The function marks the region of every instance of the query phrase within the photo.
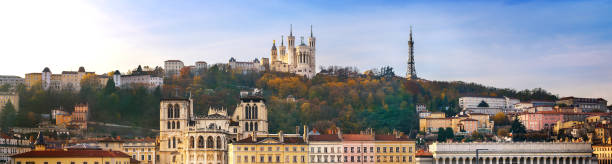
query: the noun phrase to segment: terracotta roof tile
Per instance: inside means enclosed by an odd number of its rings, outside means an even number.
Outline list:
[[[309,141],[341,141],[337,134],[322,134],[320,135],[311,135],[308,137]]]
[[[13,158],[26,157],[131,157],[123,152],[117,151],[93,150],[73,149],[69,149],[67,150],[52,150],[36,151],[32,151],[14,155],[12,156]]]
[[[403,136],[399,138],[398,138],[393,135],[376,135],[375,138],[376,141],[412,141],[406,137],[408,136]]]
[[[374,136],[370,135],[362,134],[343,134],[342,137],[344,141],[374,141]]]

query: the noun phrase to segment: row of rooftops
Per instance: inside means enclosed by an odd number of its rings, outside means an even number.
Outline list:
[[[358,141],[373,141],[371,142],[378,141],[415,141],[410,139],[406,136],[401,136],[380,134],[376,135],[364,134],[322,134],[318,135],[308,135],[307,140],[309,142],[317,141],[320,142],[335,142]],[[274,139],[280,138],[276,135],[267,135],[262,137],[256,137],[256,140],[253,140],[252,136],[242,139],[234,143],[236,144],[254,144],[265,140]],[[306,144],[305,138],[298,136],[287,136],[282,139],[284,144]]]

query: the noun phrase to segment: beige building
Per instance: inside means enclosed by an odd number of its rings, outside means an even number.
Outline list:
[[[207,163],[222,164],[227,163],[228,143],[231,141],[238,141],[254,134],[268,134],[268,129],[267,110],[262,93],[257,90],[251,93],[247,92],[241,92],[240,102],[237,106],[232,115],[228,114],[227,109],[223,108],[210,108],[207,114],[194,114],[193,109],[193,101],[190,99],[165,99],[160,102],[160,125],[159,148],[160,162],[166,164],[176,163],[181,164],[194,164],[202,162]]]
[[[29,74],[25,74],[25,83],[26,87],[30,88],[34,86],[35,85],[39,85],[41,84],[41,80],[42,74],[40,73],[27,73]]]
[[[494,123],[490,120],[490,116],[487,114],[474,113],[454,116],[455,117],[445,117],[445,113],[437,112],[432,114],[428,117],[419,119],[419,130],[426,132],[438,132],[439,127],[445,129],[449,127],[452,128],[455,133],[460,134],[468,134],[472,133],[474,129],[480,132],[491,132],[493,128]]]
[[[312,32],[312,27],[311,25],[310,37],[308,37],[308,45],[304,41],[304,37],[301,37],[300,45],[296,46],[295,37],[292,32],[292,28],[291,28],[289,36],[287,36],[288,44],[285,48],[283,37],[280,46],[277,48],[274,40],[271,51],[270,64],[270,70],[274,71],[283,72],[288,72],[297,74],[308,78],[312,78],[316,73],[316,39]]]
[[[9,102],[12,104],[16,111],[19,111],[19,96],[17,93],[11,92],[0,92],[0,111],[2,111],[5,105]]]
[[[231,57],[228,63],[229,67],[233,70],[239,72],[244,72],[242,73],[251,72],[257,72],[264,71],[265,69],[264,65],[258,60],[260,59],[255,59],[251,62],[246,62],[236,61],[236,59],[232,57]]]
[[[40,84],[42,88],[46,90],[50,89],[55,90],[70,89],[78,92],[81,88],[81,82],[83,78],[87,75],[95,75],[95,72],[86,72],[84,67],[79,67],[78,71],[64,71],[60,74],[52,74],[51,70],[46,66],[41,73],[30,73],[26,74],[25,79],[25,85],[30,88],[36,85]],[[107,83],[105,80],[103,84]]]
[[[514,108],[515,104],[517,104],[521,102],[517,99],[505,97],[460,97],[458,101],[459,105],[462,109],[473,108],[477,108],[479,104],[483,101],[487,103],[489,108],[498,108],[503,109]]]
[[[184,63],[182,61],[178,60],[166,60],[164,63],[164,69],[166,76],[176,76],[180,75],[180,70],[184,67]]]
[[[307,137],[300,136],[299,134],[283,134],[282,131],[277,134],[259,134],[253,133],[253,135],[230,144],[228,149],[229,153],[228,162],[232,164],[245,163],[256,163],[260,164],[277,163],[286,163],[303,164],[308,163],[308,150]]]

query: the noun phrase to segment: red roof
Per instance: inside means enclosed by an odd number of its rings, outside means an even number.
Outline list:
[[[408,136],[402,136],[398,138],[396,136],[392,135],[375,135],[375,140],[378,141],[412,141],[406,137]]]
[[[417,151],[419,152],[415,153],[415,156],[420,157],[433,157],[432,153],[424,151]]]
[[[33,151],[17,154],[12,156],[13,158],[28,157],[57,157],[55,158],[64,157],[124,157],[129,158],[130,156],[122,152],[118,151],[95,150],[71,149],[66,150],[62,150],[54,149],[55,150]]]
[[[374,136],[365,134],[343,134],[342,136],[343,140],[348,141],[374,141]]]
[[[341,141],[337,134],[322,134],[320,135],[311,135],[308,137],[309,141]]]

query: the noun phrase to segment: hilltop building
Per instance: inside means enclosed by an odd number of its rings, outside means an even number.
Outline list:
[[[113,74],[113,79],[116,87],[126,88],[137,87],[143,86],[144,87],[152,90],[158,87],[162,87],[163,85],[163,77],[159,77],[152,71],[143,71],[140,66],[136,69],[137,70],[128,75],[121,75],[121,74],[117,69]]]
[[[607,102],[605,99],[601,98],[589,98],[569,97],[564,97],[555,102],[558,104],[563,104],[572,107],[578,107],[582,109],[582,111],[587,112],[598,112],[596,111],[603,112],[609,112],[607,108]]]
[[[5,105],[9,102],[11,102],[16,111],[19,111],[19,94],[18,94],[15,92],[0,92],[0,111],[2,111]]]
[[[265,70],[265,65],[258,59],[257,58],[255,59],[251,62],[246,62],[236,61],[236,59],[232,57],[231,57],[228,63],[228,65],[231,69],[236,71],[245,73],[248,72],[260,72]]]
[[[292,31],[292,26],[290,29],[290,33],[287,37],[288,43],[285,48],[283,37],[281,37],[281,45],[277,48],[274,40],[271,50],[270,64],[269,69],[273,71],[294,73],[308,78],[312,78],[316,73],[316,39],[312,31],[312,25],[311,27],[310,36],[308,39],[308,46],[304,41],[304,37],[302,37],[299,45],[295,47],[295,37]]]
[[[84,67],[79,67],[78,71],[64,71],[60,74],[52,74],[51,70],[46,66],[41,73],[30,73],[26,74],[25,79],[25,83],[26,87],[30,88],[39,83],[43,89],[48,90],[54,90],[71,89],[78,92],[81,88],[81,82],[83,78],[87,75],[93,75],[97,78],[99,76],[95,76],[95,72],[86,72]],[[102,83],[99,85],[104,85],[107,81],[99,81]]]
[[[21,84],[25,84],[25,79],[18,76],[2,75],[0,75],[0,86],[8,85],[12,87],[13,88]]]
[[[514,107],[514,105],[520,103],[520,100],[512,98],[504,97],[460,97],[458,102],[459,106],[460,107],[465,110],[465,109],[470,108],[478,108],[481,102],[485,102],[488,106],[488,108],[492,108],[509,109]]]

